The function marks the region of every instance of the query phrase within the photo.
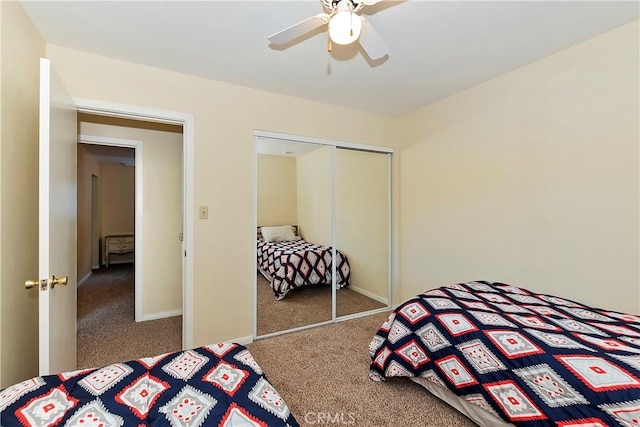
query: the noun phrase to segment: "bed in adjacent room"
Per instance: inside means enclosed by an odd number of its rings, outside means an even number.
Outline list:
[[[296,226],[290,225],[258,228],[257,253],[257,263],[258,269],[270,283],[277,300],[283,299],[291,291],[302,286],[328,284],[332,284],[333,258],[333,247],[308,242],[298,235]],[[336,287],[341,288],[349,284],[350,276],[350,270],[347,257],[341,252],[336,250],[335,262],[336,266]]]
[[[370,345],[371,365],[370,375],[373,380],[383,380],[389,377],[408,377],[483,426],[515,425],[530,426],[631,426],[640,425],[640,316],[595,308],[556,296],[536,293],[526,289],[498,282],[475,281],[432,289],[405,302],[396,308],[375,335]]]
[[[37,377],[19,383],[0,391],[0,423],[3,427],[24,426],[100,426],[234,426],[298,426],[286,403],[270,383],[245,346],[233,343],[220,343],[188,350],[151,357],[104,367]]]

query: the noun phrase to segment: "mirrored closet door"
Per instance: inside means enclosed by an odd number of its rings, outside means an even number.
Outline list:
[[[331,141],[319,141],[279,134],[275,137],[255,134],[256,170],[255,192],[256,244],[255,325],[254,334],[256,338],[335,321],[338,317],[348,317],[388,309],[390,296],[390,149],[347,147]]]
[[[324,322],[332,320],[331,268],[332,218],[333,213],[332,196],[332,178],[333,174],[332,147],[324,145],[279,140],[259,139],[256,143],[256,168],[257,228],[256,232],[257,280],[256,335],[261,336]]]
[[[387,307],[389,302],[390,221],[389,154],[347,149],[337,147],[335,155],[335,247],[347,257],[350,271],[349,286],[336,292],[336,317],[342,317]]]

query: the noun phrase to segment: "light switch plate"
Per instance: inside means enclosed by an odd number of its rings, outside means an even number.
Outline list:
[[[200,206],[199,209],[199,218],[202,219],[208,219],[208,206]]]

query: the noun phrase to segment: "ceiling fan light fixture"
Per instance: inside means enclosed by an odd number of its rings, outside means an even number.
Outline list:
[[[334,43],[341,45],[347,45],[356,41],[359,37],[361,31],[362,23],[360,16],[347,9],[338,11],[330,20],[329,25],[329,36]]]

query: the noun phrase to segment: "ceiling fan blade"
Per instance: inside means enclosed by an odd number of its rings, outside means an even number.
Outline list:
[[[359,41],[360,44],[367,55],[371,60],[376,60],[381,58],[388,54],[388,49],[386,44],[367,20],[363,17],[361,17],[362,25]]]
[[[305,34],[314,30],[327,23],[330,16],[324,13],[320,13],[287,28],[269,37],[268,40],[273,43],[280,45],[285,44]]]
[[[361,2],[366,6],[371,6],[376,4],[382,1],[383,0],[365,0]]]

